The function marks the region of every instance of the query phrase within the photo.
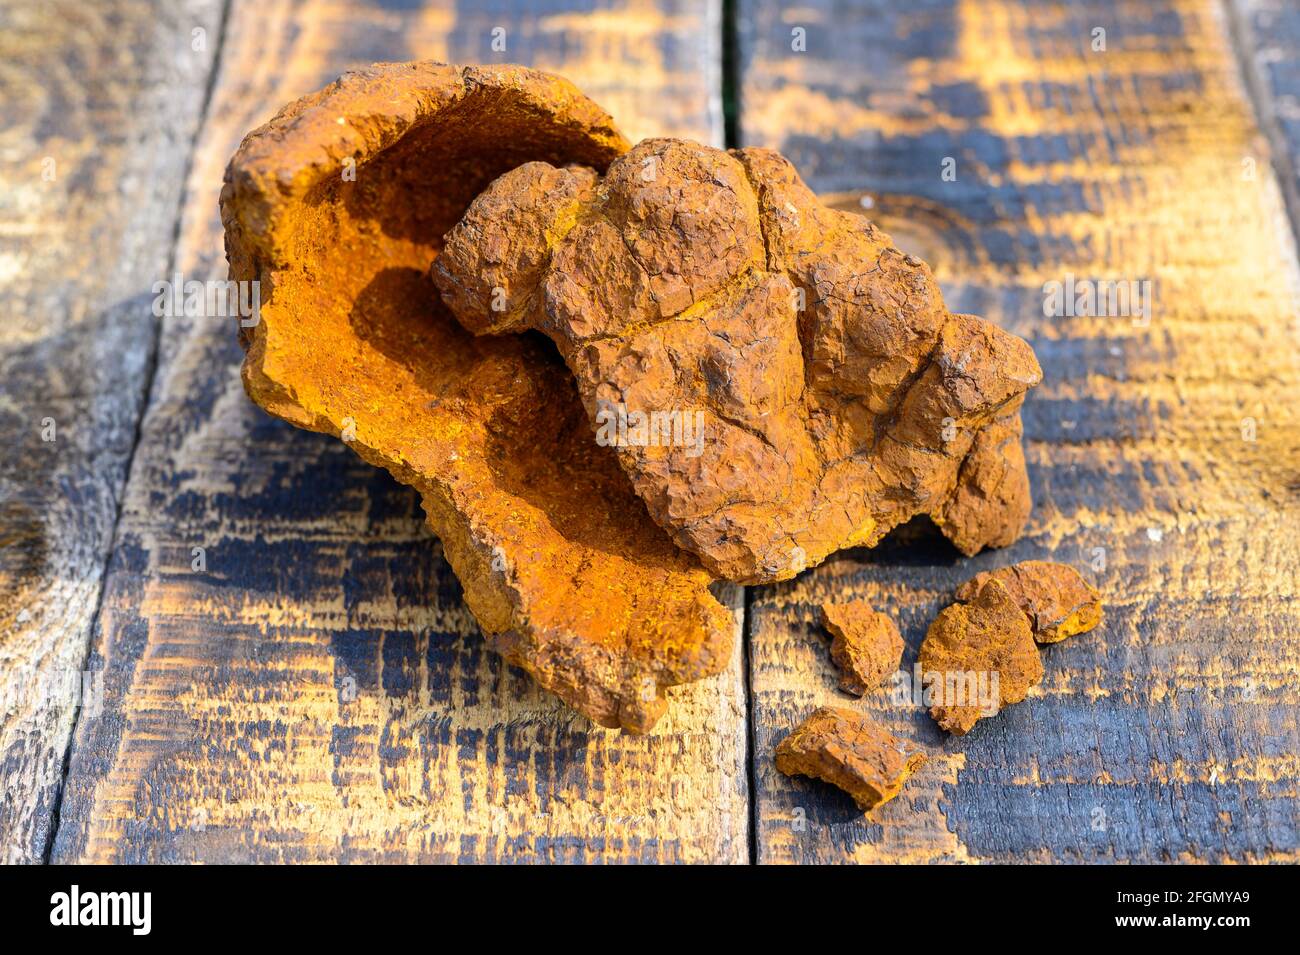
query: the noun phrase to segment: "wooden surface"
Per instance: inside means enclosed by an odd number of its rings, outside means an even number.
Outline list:
[[[82,675],[118,509],[150,378],[155,339],[150,288],[168,270],[177,211],[219,31],[218,2],[127,0],[107,4],[60,0],[8,0],[0,10],[0,314],[0,429],[5,449],[0,455],[0,861],[39,861],[47,852],[66,751],[81,697]],[[86,683],[92,705],[98,689],[92,678]]]
[[[342,443],[270,420],[245,399],[229,320],[151,317],[149,286],[179,268],[187,278],[225,277],[215,199],[226,160],[245,131],[352,65],[429,56],[457,62],[521,62],[565,73],[614,115],[626,133],[722,141],[722,4],[625,2],[459,4],[305,0],[49,5],[10,2],[0,9],[4,167],[0,292],[12,318],[0,332],[0,420],[18,454],[0,464],[0,684],[7,704],[0,728],[0,851],[20,861],[54,861],[1282,861],[1300,856],[1298,687],[1300,273],[1286,204],[1294,191],[1296,32],[1284,4],[960,2],[736,3],[739,142],[780,147],[835,204],[868,212],[934,267],[952,307],[984,315],[1032,340],[1046,374],[1024,411],[1036,510],[1018,546],[965,561],[930,528],[912,525],[874,551],[850,551],[787,584],[731,594],[751,643],[726,676],[674,693],[668,717],[648,739],[592,728],[486,651],[411,492],[358,461]],[[1108,617],[1100,631],[1045,650],[1046,680],[1030,698],[961,739],[944,739],[922,710],[873,696],[859,705],[838,694],[815,610],[822,599],[864,596],[899,619],[909,668],[928,622],[969,574],[1028,556],[1076,562],[1104,590]],[[771,748],[817,702],[865,706],[932,749],[932,762],[878,818],[865,822],[836,790],[775,773]],[[1155,314],[1146,326],[1124,318],[1044,318],[1042,284],[1066,276],[1155,280]],[[46,407],[70,419],[53,448],[39,439]],[[83,668],[101,706],[75,711]],[[39,179],[44,156],[68,156],[53,184]],[[207,30],[204,55],[189,52],[193,28]],[[1105,52],[1089,49],[1094,27],[1107,29]],[[506,51],[491,49],[493,28],[505,27]]]
[[[906,248],[931,261],[953,308],[979,313],[1032,341],[1045,377],[1025,406],[1026,447],[1036,502],[1027,535],[1014,547],[965,561],[925,527],[910,528],[914,543],[842,555],[788,585],[754,590],[749,599],[758,853],[760,861],[1247,861],[1296,859],[1300,739],[1297,718],[1300,417],[1295,246],[1265,141],[1258,133],[1221,7],[1165,0],[1145,4],[1013,2],[867,3],[851,19],[826,2],[782,14],[781,4],[743,0],[741,139],[782,149],[820,192],[841,193],[846,206],[869,194],[874,217]],[[789,725],[835,694],[824,640],[813,623],[820,600],[858,595],[896,615],[908,644],[903,666],[910,668],[929,621],[972,572],[1027,558],[1055,558],[1084,568],[1105,594],[1107,619],[1100,631],[1044,650],[1046,679],[1030,698],[961,738],[943,738],[923,710],[875,695],[862,704],[936,753],[930,764],[875,821],[862,821],[838,792],[778,775],[768,754]],[[1078,278],[1154,280],[1156,305],[1148,327],[1124,318],[1044,318],[1043,283]],[[807,53],[790,50],[791,29],[807,30]],[[1091,51],[1092,29],[1108,26],[1105,52]],[[1244,418],[1255,418],[1256,441],[1242,440]],[[945,157],[955,158],[955,181],[941,177]]]
[[[1233,37],[1261,129],[1270,139],[1279,181],[1294,226],[1300,226],[1300,140],[1300,7],[1288,0],[1232,0],[1228,8]]]

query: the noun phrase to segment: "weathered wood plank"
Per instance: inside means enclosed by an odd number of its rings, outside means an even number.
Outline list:
[[[1300,8],[1284,0],[1231,0],[1228,7],[1239,59],[1246,76],[1261,127],[1270,139],[1277,171],[1295,230],[1300,234]]]
[[[927,527],[872,552],[850,552],[788,584],[752,592],[750,614],[759,858],[765,861],[1250,861],[1300,857],[1298,690],[1300,473],[1300,362],[1295,349],[1300,272],[1278,185],[1246,98],[1221,6],[1169,0],[1148,3],[982,2],[803,4],[789,11],[768,0],[741,0],[742,139],[783,149],[820,192],[839,192],[846,207],[869,195],[873,214],[901,245],[932,262],[953,308],[982,314],[1033,342],[1046,377],[1025,407],[1026,445],[1037,503],[1026,537],[1013,548],[964,561]],[[909,646],[903,664],[910,669],[926,627],[957,583],[982,570],[1033,556],[1075,563],[1099,584],[1109,607],[1100,631],[1044,650],[1047,678],[1030,699],[960,738],[944,739],[921,708],[877,694],[863,703],[895,728],[931,746],[935,759],[875,821],[863,822],[845,797],[817,783],[781,777],[771,761],[774,744],[815,705],[838,695],[814,612],[821,599],[861,596],[896,616]],[[1156,304],[1149,324],[1123,317],[1044,318],[1044,282],[1080,279],[1152,279]],[[791,50],[792,29],[806,30],[806,53]],[[1095,28],[1106,29],[1105,51],[1092,49]],[[957,178],[941,176],[950,156]]]
[[[415,494],[357,460],[342,443],[270,420],[245,398],[237,375],[241,354],[228,320],[169,319],[162,339],[160,369],[125,501],[92,665],[103,672],[105,712],[78,725],[55,856],[58,861],[747,860],[748,816],[742,660],[723,676],[674,693],[669,714],[651,737],[625,737],[588,725],[485,650],[436,543],[424,529]],[[225,161],[243,134],[288,100],[322,85],[346,68],[382,59],[440,58],[456,62],[522,62],[562,71],[610,108],[632,136],[659,132],[717,141],[722,131],[711,84],[718,34],[692,4],[505,4],[485,14],[437,3],[379,6],[283,0],[234,0],[212,108],[197,155],[177,258],[187,277],[225,276],[215,203]],[[204,548],[206,573],[191,572],[194,547]],[[491,49],[494,27],[505,28],[506,51]]]
[[[89,4],[65,0],[16,0],[0,9],[0,353],[0,431],[7,447],[0,459],[0,856],[0,861],[40,862],[47,850],[66,751],[82,696],[83,669],[121,495],[143,407],[156,335],[149,288],[166,269],[187,163],[200,122],[222,9],[218,0],[118,0]],[[86,704],[93,707],[98,686],[88,679]]]

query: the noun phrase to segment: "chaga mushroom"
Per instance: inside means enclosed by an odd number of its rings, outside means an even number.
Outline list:
[[[782,156],[767,149],[720,150],[680,140],[653,139],[616,158],[605,171],[541,161],[520,165],[489,184],[451,231],[431,273],[443,300],[463,325],[478,336],[539,329],[553,340],[573,373],[599,443],[611,444],[653,518],[719,577],[752,584],[787,579],[843,547],[871,545],[914,515],[929,515],[964,554],[1014,541],[1031,507],[1018,414],[1025,393],[1042,375],[1027,343],[976,317],[949,313],[926,264],[894,248],[889,237],[863,218],[824,207]]]
[[[866,600],[856,600],[843,603],[824,603],[821,607],[821,623],[832,636],[831,657],[841,672],[839,686],[842,691],[859,696],[878,686],[888,674],[897,671],[905,645],[897,627],[888,616],[875,610]]]
[[[824,707],[817,710],[778,745],[775,755],[777,769],[785,775],[805,775],[832,784],[849,794],[865,813],[895,797],[910,776],[926,762],[927,756],[912,743],[896,736],[865,714],[841,707]]]
[[[1059,563],[1039,561],[1025,561],[1001,569],[980,573],[959,588],[955,597],[960,601],[972,601],[990,579],[999,581],[1028,618],[1035,640],[1041,644],[1055,643],[1074,635],[1090,631],[1102,621],[1102,608],[1098,591],[1085,581],[1075,568]]]
[[[1003,706],[1024,700],[1030,688],[1042,680],[1044,669],[1026,615],[1001,582],[995,579],[987,581],[969,602],[953,604],[943,610],[929,628],[918,657],[926,703],[930,705],[930,713],[942,729],[961,736],[970,731],[980,718],[996,715]]]
[[[231,280],[260,282],[260,322],[241,331],[245,390],[264,409],[302,428],[342,436],[360,456],[420,491],[427,516],[464,588],[465,600],[495,649],[596,723],[648,731],[665,709],[664,688],[718,673],[731,656],[732,616],[710,595],[710,575],[651,521],[610,450],[596,445],[571,377],[546,344],[523,338],[473,338],[438,303],[427,268],[472,200],[503,172],[533,162],[603,169],[628,146],[607,115],[564,80],[522,68],[476,69],[423,62],[381,65],[346,75],[332,85],[287,106],[271,122],[249,134],[230,163],[220,201]]]

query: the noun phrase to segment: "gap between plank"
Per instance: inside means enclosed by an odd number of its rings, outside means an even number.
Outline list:
[[[758,843],[759,833],[759,814],[756,758],[757,742],[755,713],[753,695],[752,661],[750,647],[750,631],[752,619],[751,606],[754,588],[745,586],[742,593],[742,614],[741,641],[742,645],[745,713],[745,749],[749,810],[747,818],[748,831],[749,863],[756,866],[759,861]]]
[[[722,0],[721,49],[721,90],[724,132],[724,149],[741,147],[739,127],[740,96],[738,55],[737,0]]]
[[[745,585],[742,589],[741,650],[743,657],[742,673],[744,682],[746,783],[748,791],[747,835],[749,865],[758,865],[758,796],[756,762],[756,725],[753,696],[752,662],[750,648],[751,606],[754,589]],[[739,127],[740,94],[738,52],[737,0],[722,0],[721,21],[721,91],[725,150],[741,147]]]

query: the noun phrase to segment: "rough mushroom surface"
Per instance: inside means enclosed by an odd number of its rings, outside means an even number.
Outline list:
[[[778,745],[775,757],[778,770],[787,775],[805,775],[830,783],[848,793],[863,811],[869,811],[895,797],[908,779],[928,758],[915,744],[896,736],[865,714],[847,708],[823,707],[814,712]]]
[[[1026,616],[999,580],[989,580],[968,603],[952,604],[941,612],[930,627],[917,657],[931,714],[942,729],[961,736],[970,731],[979,719],[997,714],[1003,706],[1024,700],[1030,688],[1040,682],[1045,671]]]
[[[831,657],[840,671],[839,688],[845,692],[860,696],[880,685],[887,675],[897,671],[904,648],[904,642],[893,620],[886,615],[875,610],[868,601],[856,600],[843,603],[824,603],[821,608],[821,624],[832,636]]]
[[[574,376],[599,442],[617,446],[619,460],[654,519],[719,577],[750,583],[787,579],[843,547],[871,545],[914,515],[929,515],[963,553],[1008,544],[1018,536],[1031,507],[1018,412],[1025,393],[1042,375],[1027,343],[976,317],[949,313],[926,264],[894,248],[889,237],[863,218],[824,207],[783,157],[765,148],[722,151],[683,140],[646,140],[611,163],[604,175],[579,165],[532,162],[511,170],[488,186],[451,231],[432,273],[443,300],[464,326],[479,336],[537,328],[553,340]]]
[[[956,597],[960,602],[972,600],[990,579],[999,581],[1028,618],[1035,640],[1041,644],[1051,644],[1093,629],[1101,622],[1103,613],[1099,594],[1073,567],[1059,563],[1040,561],[1025,561],[1001,569],[980,573],[957,590]]]

